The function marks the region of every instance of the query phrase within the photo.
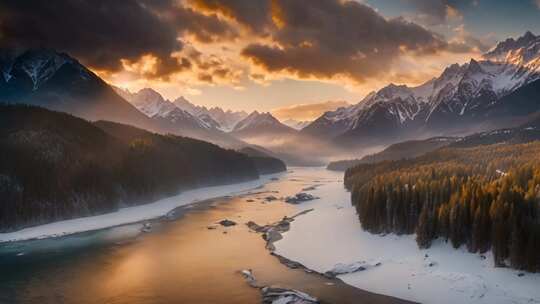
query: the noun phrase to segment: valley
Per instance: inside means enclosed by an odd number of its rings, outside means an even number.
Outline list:
[[[41,0],[24,1],[0,0],[0,300],[7,304],[147,304],[194,303],[331,304],[343,303],[540,304],[540,44],[539,1],[234,0],[124,1],[57,0],[54,4]]]

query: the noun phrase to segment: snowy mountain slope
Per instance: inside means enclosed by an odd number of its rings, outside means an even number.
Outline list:
[[[326,113],[302,130],[302,132],[329,138],[337,138],[337,142],[368,142],[372,139],[379,141],[391,141],[395,138],[414,138],[421,135],[435,135],[450,134],[502,122],[511,123],[516,118],[508,113],[524,115],[531,114],[517,109],[525,107],[528,112],[540,111],[540,103],[535,102],[540,96],[530,99],[527,105],[508,102],[508,97],[540,80],[540,37],[528,32],[517,40],[509,39],[499,44],[483,56],[482,60],[474,60],[462,65],[454,64],[445,69],[441,75],[417,87],[410,87],[392,84],[376,92],[372,92],[356,105]]]
[[[168,100],[164,99],[162,95],[150,88],[144,88],[136,93],[132,93],[128,91],[120,89],[116,90],[122,95],[138,109],[143,113],[149,117],[169,122],[180,128],[198,128],[210,130],[215,129],[219,129],[219,124],[210,117],[203,114],[199,117],[191,114],[187,111],[181,109]]]
[[[236,124],[232,132],[233,134],[242,135],[262,135],[270,133],[278,134],[283,133],[293,134],[297,132],[296,130],[283,124],[268,112],[264,113],[259,113],[258,111],[254,111],[245,118]]]
[[[213,107],[209,109],[203,106],[199,106],[192,103],[186,99],[182,96],[173,101],[174,104],[181,109],[182,109],[199,118],[204,117],[203,120],[208,121],[211,119],[215,122],[209,122],[209,124],[213,124],[218,123],[220,129],[227,132],[231,131],[234,127],[236,123],[245,118],[248,114],[243,111],[233,111],[229,110],[225,111],[218,107]]]
[[[157,92],[149,88],[145,88],[136,93],[132,94],[131,98],[127,100],[134,105],[142,112],[146,115],[150,117],[157,115],[162,116],[166,116],[172,111],[174,111],[177,107],[173,104],[166,100]]]
[[[299,130],[303,129],[305,127],[311,123],[311,121],[300,121],[292,119],[288,119],[283,121],[282,122],[282,123],[294,129]]]
[[[232,148],[238,148],[246,145],[246,143],[231,136],[222,131],[219,124],[213,118],[208,115],[203,113],[198,116],[192,114],[178,107],[151,88],[146,88],[134,93],[119,88],[115,88],[119,94],[123,96],[143,113],[169,132],[212,142],[225,147]]]
[[[243,119],[249,115],[244,111],[234,111],[228,110],[224,111],[224,110],[218,107],[214,107],[208,110],[208,114],[212,117],[217,121],[218,121],[221,126],[222,130],[228,132],[232,130],[236,124]]]

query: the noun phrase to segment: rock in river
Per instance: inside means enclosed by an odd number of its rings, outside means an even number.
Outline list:
[[[258,286],[255,278],[251,269],[247,269],[249,270],[242,270],[241,273],[242,274],[246,281],[251,287],[258,288]]]
[[[268,196],[266,196],[265,199],[268,203],[269,202],[273,201],[278,200],[278,198],[272,195]]]
[[[300,304],[319,303],[317,298],[311,296],[303,292],[291,289],[265,287],[261,289],[264,304]]]
[[[302,193],[298,193],[294,196],[290,196],[285,199],[285,202],[292,204],[298,204],[304,202],[314,200],[319,198],[307,193],[301,192]]]
[[[252,270],[248,269],[249,270],[242,270],[241,273],[246,281],[250,286],[255,288],[259,288],[262,295],[262,304],[304,304],[319,303],[317,298],[311,296],[303,292],[297,290],[291,289],[263,286],[258,285]]]
[[[237,223],[231,220],[226,219],[222,220],[218,223],[225,227],[228,227],[236,225]]]

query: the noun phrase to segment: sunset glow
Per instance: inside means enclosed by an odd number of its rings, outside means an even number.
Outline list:
[[[408,0],[394,1],[381,0],[355,1],[330,0],[289,2],[277,0],[232,1],[209,0],[179,0],[156,3],[149,1],[132,8],[138,18],[132,20],[127,17],[121,22],[138,24],[130,29],[131,33],[110,33],[115,45],[94,45],[95,50],[87,51],[84,42],[91,41],[93,37],[67,45],[62,41],[48,41],[74,54],[111,84],[134,91],[151,86],[170,100],[185,95],[198,104],[250,111],[257,109],[270,111],[299,104],[344,100],[355,104],[370,92],[379,89],[389,83],[418,85],[440,74],[445,67],[452,63],[465,63],[471,58],[478,58],[499,39],[523,33],[520,25],[505,26],[504,31],[494,31],[499,25],[488,27],[478,19],[488,14],[501,15],[508,7],[504,1],[443,1],[439,4],[431,1]],[[539,29],[537,24],[530,25],[529,19],[538,14],[537,1],[527,0],[515,4],[527,14],[523,17],[529,30]],[[302,90],[302,97],[282,93],[284,87]],[[54,24],[40,31],[54,30]],[[123,4],[113,4],[121,8]]]

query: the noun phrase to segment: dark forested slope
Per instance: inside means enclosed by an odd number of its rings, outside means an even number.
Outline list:
[[[225,150],[215,145],[189,138],[159,135],[129,126],[107,122],[90,123],[82,119],[66,114],[29,106],[0,105],[0,231],[7,231],[63,219],[93,215],[113,211],[123,206],[145,203],[190,188],[255,179],[258,175],[254,162],[246,155],[230,150]]]
[[[281,160],[275,157],[273,157],[259,150],[250,147],[246,147],[239,150],[239,152],[243,153],[249,156],[254,162],[257,169],[260,174],[270,174],[275,173],[282,172],[287,170],[286,164]]]

